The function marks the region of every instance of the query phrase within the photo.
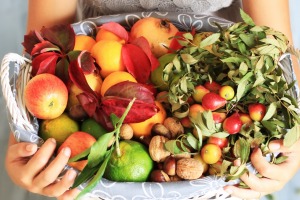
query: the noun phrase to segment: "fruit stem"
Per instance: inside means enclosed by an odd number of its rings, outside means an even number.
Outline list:
[[[119,138],[120,130],[124,120],[132,106],[136,98],[133,98],[129,103],[126,109],[121,117],[118,122],[115,129],[116,130],[115,135],[116,133],[116,149],[118,157],[122,156],[121,155],[121,153],[119,145]]]

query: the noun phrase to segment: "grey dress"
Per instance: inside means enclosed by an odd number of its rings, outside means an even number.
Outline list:
[[[239,13],[239,9],[241,5],[240,0],[79,0],[79,19],[84,19],[89,17],[93,17],[101,15],[105,15],[114,14],[135,12],[146,11],[159,11],[163,12],[168,11],[184,13],[204,14],[217,16],[222,17],[231,21],[240,21]]]
[[[170,11],[191,13],[215,15],[223,17],[232,21],[236,21],[239,20],[239,9],[240,4],[239,1],[229,0],[100,0],[79,0],[78,13],[79,19],[81,19],[103,15],[144,11]],[[34,194],[29,193],[15,185],[11,182],[4,169],[4,159],[7,146],[8,134],[8,123],[5,115],[2,115],[1,124],[1,145],[0,176],[0,200],[39,200],[56,199],[54,198],[49,198]],[[5,109],[4,101],[1,93],[0,100],[1,108]],[[21,24],[25,24],[26,17],[21,19],[14,19]],[[22,0],[22,6],[18,6],[19,8],[23,8],[25,13],[26,6],[23,6],[24,2]],[[25,30],[18,32],[25,32]],[[9,0],[5,0],[4,3]]]

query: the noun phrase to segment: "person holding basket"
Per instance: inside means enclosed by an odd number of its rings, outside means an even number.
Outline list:
[[[49,27],[58,24],[70,24],[82,19],[103,15],[129,12],[150,11],[165,11],[188,12],[199,14],[208,14],[220,16],[232,21],[239,21],[239,9],[241,5],[243,10],[251,16],[257,25],[266,25],[283,32],[292,44],[292,37],[289,18],[289,4],[288,0],[244,0],[240,2],[232,0],[216,0],[212,2],[203,0],[188,1],[172,0],[143,0],[138,1],[134,0],[127,1],[117,0],[98,0],[84,0],[80,1],[74,0],[66,0],[62,1],[58,0],[28,0],[28,16],[27,31],[38,29],[44,26]],[[48,164],[56,148],[56,141],[53,139],[49,139],[39,148],[34,144],[20,142],[18,144],[11,133],[6,159],[6,168],[9,175],[15,184],[31,192],[50,197],[55,197],[59,200],[73,200],[80,191],[76,189],[69,189],[72,185],[76,177],[76,172],[72,169],[67,171],[60,181],[56,180],[67,163],[71,153],[68,147],[65,148]],[[274,140],[269,145],[270,151],[281,153],[287,156],[287,160],[279,165],[271,164],[265,160],[260,149],[256,149],[251,155],[251,161],[256,170],[263,176],[260,178],[251,173],[242,175],[241,180],[248,185],[251,189],[244,189],[233,186],[227,186],[223,189],[234,197],[245,199],[258,199],[264,196],[275,192],[281,189],[289,182],[299,169],[300,165],[300,140],[290,148],[283,147],[283,140]],[[300,80],[300,72],[295,61],[295,70],[298,80]]]

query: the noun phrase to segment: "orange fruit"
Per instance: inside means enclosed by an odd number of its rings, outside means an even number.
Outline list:
[[[115,34],[105,29],[101,29],[101,27],[97,33],[96,38],[96,40],[97,42],[101,40],[112,40],[117,41],[123,44],[125,43],[124,39],[121,38]]]
[[[143,182],[147,180],[153,168],[154,163],[149,154],[147,148],[143,144],[136,141],[130,140],[122,140],[119,145],[121,154],[118,156],[116,149],[112,154],[105,170],[104,177],[108,179],[113,181],[124,182]]]
[[[96,42],[95,39],[90,36],[84,35],[76,35],[75,38],[75,43],[74,50],[78,50],[82,51],[85,50],[90,52],[92,48]]]
[[[125,71],[125,67],[122,60],[121,56],[122,44],[119,42],[112,40],[101,40],[97,42],[96,42],[91,51],[92,56],[95,58],[96,62],[100,67],[101,68],[100,73],[103,78],[107,77],[110,73],[117,71]]]
[[[138,137],[137,138],[145,136],[149,136],[151,133],[152,126],[157,123],[163,123],[166,117],[167,116],[166,111],[161,103],[157,101],[155,101],[156,106],[160,109],[159,110],[155,115],[148,119],[142,122],[134,123],[130,123],[130,125],[132,128],[134,133],[134,137]]]
[[[137,82],[135,78],[129,73],[125,71],[115,71],[117,72],[113,72],[106,77],[103,81],[101,89],[101,95],[104,96],[105,92],[112,86],[118,83],[125,81]]]

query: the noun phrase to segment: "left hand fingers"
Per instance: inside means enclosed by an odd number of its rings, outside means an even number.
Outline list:
[[[255,190],[239,188],[235,186],[225,186],[224,189],[228,194],[231,194],[231,196],[236,197],[241,199],[250,200],[255,199],[259,200],[262,197],[268,194],[264,192],[253,191]]]
[[[274,164],[270,163],[266,160],[262,154],[261,150],[259,148],[255,149],[251,155],[251,162],[254,167],[258,172],[261,175],[266,178],[275,180],[280,181],[284,184],[294,176],[298,169],[298,165],[299,165],[295,160],[292,152],[287,154],[285,154],[289,157],[282,163],[278,164]],[[287,170],[290,173],[282,173],[282,172]],[[250,185],[249,186],[252,188]]]

